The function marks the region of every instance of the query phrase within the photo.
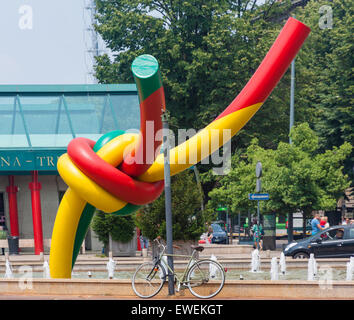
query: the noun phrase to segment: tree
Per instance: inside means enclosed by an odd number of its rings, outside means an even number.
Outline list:
[[[291,134],[292,144],[280,142],[276,150],[262,148],[258,145],[258,141],[254,139],[242,159],[237,155],[233,156],[233,166],[229,175],[221,178],[219,186],[209,193],[210,199],[208,206],[216,209],[218,201],[223,201],[228,204],[233,213],[244,212],[255,207],[254,202],[247,199],[247,194],[255,192],[255,168],[257,161],[261,161],[263,165],[262,184],[262,189],[270,195],[270,200],[261,202],[261,211],[265,213],[277,213],[284,214],[301,210],[306,217],[314,210],[332,210],[336,207],[337,201],[349,184],[347,175],[343,174],[343,163],[353,149],[349,142],[321,153],[317,136],[306,122],[293,128]]]
[[[201,200],[202,194],[196,184],[194,176],[191,172],[185,171],[171,178],[172,210],[173,240],[194,240],[199,238],[204,231],[205,222],[208,221],[208,216],[203,214],[201,210]],[[157,236],[166,237],[165,206],[165,198],[163,194],[162,196],[153,202],[145,206],[137,213],[135,218],[137,226],[142,230],[143,235],[154,240]]]
[[[318,23],[324,13],[319,11],[323,3],[314,1],[302,2],[303,6],[295,8],[291,1],[252,1],[247,0],[229,1],[195,0],[191,1],[117,0],[108,1],[96,0],[98,13],[98,24],[96,28],[114,54],[113,61],[106,54],[97,58],[96,75],[101,83],[117,83],[133,82],[130,66],[134,58],[143,53],[153,54],[159,60],[166,96],[166,103],[172,117],[171,128],[202,128],[213,120],[233,99],[251,77],[279,32],[289,14],[294,13],[298,19],[311,27],[310,35],[296,58],[295,124],[307,122],[319,135],[319,149],[322,153],[335,147],[339,148],[345,142],[353,143],[353,97],[352,60],[353,9],[349,1],[335,0],[327,4],[333,9],[333,28],[321,29]],[[232,139],[232,150],[237,152],[236,158],[243,154],[253,139],[257,138],[260,147],[276,149],[280,147],[279,142],[288,142],[290,78],[287,72],[264,105],[238,135]],[[218,179],[205,172],[202,181],[206,194],[221,183]],[[279,205],[277,210],[288,211],[290,203],[270,200],[266,205]],[[351,156],[345,159],[345,172],[353,175],[352,166],[354,154],[352,150]],[[274,175],[285,177],[289,174],[285,166],[273,170]],[[202,165],[200,172],[207,171],[210,167]],[[310,167],[304,160],[302,165]],[[277,164],[269,162],[270,167]]]
[[[93,231],[97,234],[99,240],[104,243],[105,246],[107,246],[109,242],[109,235],[111,235],[112,240],[113,240],[125,243],[133,239],[135,227],[134,221],[132,216],[119,216],[112,214],[108,214],[101,211],[96,211],[92,223],[92,227]]]
[[[268,50],[283,25],[283,21],[274,22],[270,18],[288,10],[290,1],[279,3],[274,0],[267,1],[249,0],[228,1],[224,0],[219,1],[209,0],[177,1],[131,0],[109,1],[97,0],[98,20],[97,30],[115,55],[112,62],[106,54],[97,59],[96,75],[101,83],[133,82],[130,66],[134,58],[141,54],[146,53],[154,55],[160,63],[166,97],[166,104],[171,113],[172,121],[171,128],[188,128],[201,129],[213,120],[235,97],[249,80]],[[244,148],[254,136],[258,137],[263,146],[275,147],[278,141],[287,139],[288,117],[288,104],[284,98],[289,95],[289,78],[287,74],[265,105],[241,133],[233,139],[233,144]]]
[[[311,2],[303,9],[297,9],[296,17],[311,27],[311,32],[299,55],[300,62],[297,68],[297,99],[296,104],[300,103],[305,107],[301,110],[308,110],[309,121],[318,134],[321,151],[341,146],[344,142],[354,143],[354,110],[353,57],[354,44],[352,38],[354,32],[353,15],[353,6],[351,1],[339,0],[334,0],[328,3],[315,1]],[[347,158],[345,170],[354,182],[354,174],[352,166],[354,159],[354,152],[352,151],[351,156]]]

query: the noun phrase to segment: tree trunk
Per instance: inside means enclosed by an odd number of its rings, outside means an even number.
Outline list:
[[[302,237],[305,238],[306,238],[306,222],[307,216],[309,216],[307,212],[305,211],[303,211],[303,224]]]

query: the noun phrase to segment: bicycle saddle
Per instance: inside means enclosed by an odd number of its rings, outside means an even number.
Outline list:
[[[203,246],[196,246],[192,245],[191,248],[197,251],[201,252],[205,249],[204,248]]]

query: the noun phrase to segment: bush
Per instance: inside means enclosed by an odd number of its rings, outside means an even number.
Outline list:
[[[97,211],[93,219],[92,223],[92,227],[93,231],[97,234],[99,240],[104,243],[105,246],[108,245],[110,233],[112,240],[121,242],[126,243],[132,240],[134,235],[135,225],[132,216],[119,216],[105,213],[101,211]]]
[[[195,240],[199,238],[201,234],[205,231],[204,228],[207,218],[202,214],[201,209],[202,194],[195,180],[193,173],[185,171],[171,178],[172,214],[173,236],[173,240]],[[164,194],[161,197],[139,210],[135,218],[136,224],[141,230],[143,235],[150,239],[155,239],[157,236],[166,237],[165,206],[165,199]]]

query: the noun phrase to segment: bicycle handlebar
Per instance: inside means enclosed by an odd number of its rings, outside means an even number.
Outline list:
[[[160,243],[161,237],[162,236],[160,236],[156,237],[153,241],[157,241],[156,242]]]
[[[161,236],[159,236],[153,240],[156,242],[157,242],[158,246],[161,247],[166,247],[159,241],[161,240]]]

